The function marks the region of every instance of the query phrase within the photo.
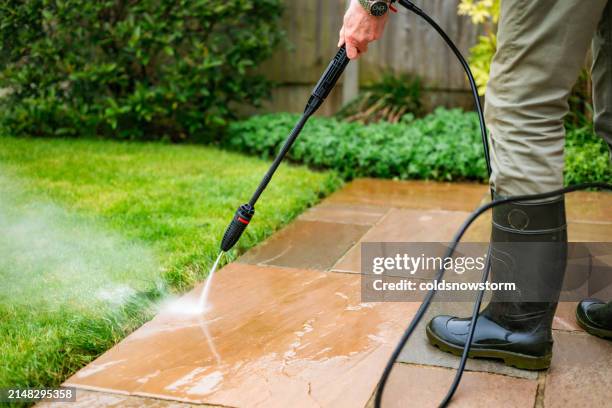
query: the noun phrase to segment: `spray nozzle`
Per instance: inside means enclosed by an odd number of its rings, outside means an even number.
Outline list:
[[[232,249],[246,229],[252,218],[254,216],[255,210],[250,204],[243,204],[236,212],[223,237],[221,245],[221,249],[223,252],[227,252]]]

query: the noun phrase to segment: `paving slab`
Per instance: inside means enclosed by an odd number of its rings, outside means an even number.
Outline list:
[[[488,186],[475,183],[441,183],[422,181],[400,181],[369,179],[357,179],[338,192],[331,195],[326,201],[335,203],[356,204],[386,207],[422,209],[433,209],[457,211],[474,211],[488,196]]]
[[[535,402],[537,390],[537,381],[509,377],[501,375],[473,372],[465,372],[462,381],[452,401],[451,407],[464,407],[468,408],[483,407],[510,408],[532,408]],[[397,363],[389,379],[383,398],[383,407],[390,408],[421,407],[419,408],[437,407],[444,397],[454,377],[455,371],[442,368],[419,366]]]
[[[91,390],[196,403],[230,406],[302,407],[317,406],[352,407],[365,406],[377,383],[382,370],[406,323],[416,311],[418,304],[402,303],[364,304],[360,302],[360,281],[358,276],[288,268],[266,267],[234,263],[222,269],[215,278],[211,295],[212,309],[205,315],[182,315],[175,312],[162,313],[99,358],[66,381],[65,385]],[[180,301],[193,304],[201,291],[200,286]]]
[[[324,202],[307,211],[298,218],[299,220],[314,221],[319,221],[337,223],[343,223],[359,225],[375,225],[390,209],[386,207],[381,207],[328,202]]]
[[[361,273],[361,242],[446,242],[450,241],[459,227],[467,218],[468,213],[460,211],[429,210],[397,209],[391,209],[378,224],[373,227],[362,237],[358,243],[354,246],[333,266],[332,270],[342,272]]]
[[[612,193],[608,192],[576,192],[566,195],[566,200],[567,216],[569,221],[583,222],[608,223],[612,223],[612,213],[611,209],[612,203]]]
[[[570,222],[568,224],[568,240],[571,242],[608,242],[612,240],[612,223],[607,223],[603,222],[599,223],[591,222]],[[612,212],[612,204],[611,208],[610,212]]]
[[[544,391],[544,404],[545,408],[568,407],[609,407],[612,402],[612,342],[600,339],[585,333],[556,331],[552,363],[546,379]]]
[[[247,253],[240,258],[237,262],[249,264],[256,264],[319,270],[328,270],[371,228],[366,225],[361,225],[315,221],[298,220],[293,223]]]
[[[560,302],[558,305],[555,317],[553,323],[553,329],[557,330],[572,331],[583,331],[583,329],[577,324],[575,314],[576,309],[578,302]]]

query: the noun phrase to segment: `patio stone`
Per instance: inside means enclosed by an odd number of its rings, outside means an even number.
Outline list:
[[[324,202],[310,209],[299,217],[298,220],[313,221],[317,221],[352,224],[359,225],[375,225],[390,208],[359,205],[342,204],[330,202]]]
[[[547,376],[544,391],[544,404],[545,408],[566,407],[599,407],[610,406],[612,395],[612,376],[609,371],[612,366],[612,342],[608,341],[583,333],[556,331],[555,336],[555,343],[552,364]]]
[[[307,407],[311,406],[356,407],[365,405],[377,384],[380,374],[407,321],[416,311],[417,304],[401,303],[364,304],[360,302],[360,280],[358,276],[287,268],[265,267],[234,263],[220,270],[213,283],[210,302],[213,306],[206,315],[171,312],[162,313],[68,380],[64,385],[85,389],[188,402],[216,404],[226,406]],[[202,286],[182,298],[179,304],[195,304]]]
[[[559,330],[570,331],[583,331],[583,329],[577,324],[575,316],[576,306],[577,308],[577,302],[560,302],[558,305],[555,317],[553,323],[553,329]]]
[[[516,378],[500,375],[475,372],[465,372],[460,385],[451,403],[452,407],[463,407],[530,408],[534,406],[537,389],[537,381]],[[383,408],[421,407],[419,408],[437,407],[444,397],[454,377],[455,371],[442,368],[419,366],[399,363],[395,365],[383,395]]]
[[[612,213],[611,209],[612,193],[608,192],[576,192],[566,195],[567,216],[569,221],[582,222],[612,223]]]
[[[361,273],[361,242],[447,242],[451,240],[457,229],[467,218],[467,213],[456,211],[447,211],[433,210],[429,211],[402,209],[391,209],[378,224],[371,229],[361,238],[359,243],[349,250],[345,256],[331,268],[335,271]]]
[[[595,223],[573,222],[568,222],[568,238],[570,242],[608,242],[612,241],[612,223]]]
[[[473,224],[469,227],[461,241],[463,242],[477,242],[486,243],[490,242],[492,223],[491,218],[492,220],[491,210],[483,214],[475,220]],[[465,217],[467,219],[469,215]]]
[[[362,204],[376,206],[435,210],[474,211],[488,195],[488,185],[472,183],[443,183],[416,181],[401,181],[366,179],[357,179],[338,192],[328,198],[327,202],[350,204]]]
[[[272,265],[286,267],[321,270],[327,270],[351,248],[368,230],[370,226],[349,224],[298,220],[276,234],[262,244],[256,247],[239,258],[238,262],[250,264]]]

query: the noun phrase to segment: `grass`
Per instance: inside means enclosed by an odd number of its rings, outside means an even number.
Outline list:
[[[219,240],[236,207],[247,201],[268,166],[268,162],[207,147],[105,142],[100,141],[21,139],[0,137],[0,324],[0,387],[55,385],[150,318],[158,301],[172,292],[182,292],[204,278],[218,252]],[[340,184],[335,173],[311,171],[303,167],[283,166],[261,199],[254,221],[238,246],[226,261],[259,242]]]

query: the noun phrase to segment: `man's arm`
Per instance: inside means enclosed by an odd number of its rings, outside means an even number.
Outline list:
[[[368,50],[368,44],[379,39],[383,33],[388,17],[388,12],[381,16],[376,16],[372,15],[360,4],[359,0],[351,0],[351,3],[344,17],[344,23],[339,35],[339,47],[346,43],[347,55],[350,59],[355,59]]]

